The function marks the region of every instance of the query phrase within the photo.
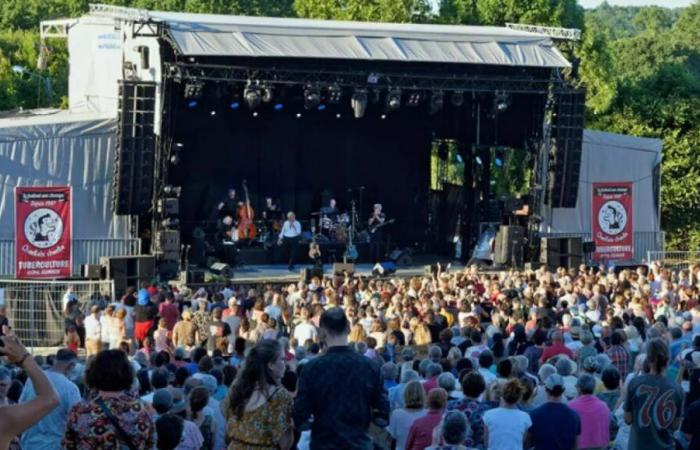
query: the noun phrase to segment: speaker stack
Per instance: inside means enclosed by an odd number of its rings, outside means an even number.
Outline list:
[[[546,237],[541,239],[540,250],[540,262],[551,268],[556,268],[560,267],[569,268],[576,268],[584,263],[584,247],[582,238],[578,237],[554,238],[548,238]]]

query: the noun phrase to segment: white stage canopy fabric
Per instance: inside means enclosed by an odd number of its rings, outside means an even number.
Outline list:
[[[654,188],[656,169],[662,160],[662,141],[658,139],[644,138],[585,129],[583,139],[583,149],[580,174],[578,196],[576,208],[554,208],[548,221],[542,224],[541,230],[546,233],[577,234],[590,234],[592,226],[592,184],[599,182],[631,182],[633,199],[633,225],[635,233],[660,232],[659,204],[658,191]]]
[[[112,183],[117,120],[112,117],[92,113],[78,114],[67,111],[47,110],[28,113],[0,119],[0,240],[14,240],[14,190],[15,186],[73,186],[73,239],[96,239],[123,238],[128,236],[127,218],[114,216],[111,209]]]
[[[213,56],[333,59],[476,64],[522,67],[562,68],[571,66],[547,36],[497,27],[378,23],[196,14],[138,10],[124,9],[124,19],[144,18],[165,23],[180,53],[186,56]]]

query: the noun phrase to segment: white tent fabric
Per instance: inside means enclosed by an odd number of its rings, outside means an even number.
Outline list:
[[[310,58],[480,64],[490,65],[555,68],[569,67],[569,63],[556,48],[549,37],[505,28],[489,27],[355,22],[196,14],[148,11],[148,18],[165,23],[180,52],[186,56],[221,56]]]
[[[55,110],[0,119],[0,240],[14,240],[14,187],[19,186],[34,186],[69,185],[73,187],[74,213],[73,239],[96,239],[123,238],[128,235],[126,218],[112,215],[111,206],[113,163],[117,122],[114,117],[91,113],[81,114]]]
[[[583,139],[583,147],[577,204],[575,209],[554,208],[548,222],[543,223],[542,231],[548,233],[577,234],[581,233],[590,234],[592,225],[592,184],[598,182],[632,182],[633,208],[633,224],[635,233],[660,231],[660,219],[658,215],[658,204],[654,190],[654,179],[655,167],[662,162],[662,140],[637,137],[585,129]]]

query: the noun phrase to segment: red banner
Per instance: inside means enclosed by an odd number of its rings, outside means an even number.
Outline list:
[[[15,219],[16,277],[27,279],[47,279],[66,278],[71,276],[72,260],[71,248],[72,228],[71,187],[16,187],[15,192]]]
[[[592,210],[592,224],[593,236],[596,246],[596,250],[593,255],[593,259],[597,261],[619,261],[630,260],[634,258],[633,235],[632,183],[626,182],[593,183]]]

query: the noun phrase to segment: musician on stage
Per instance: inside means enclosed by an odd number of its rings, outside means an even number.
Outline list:
[[[282,226],[283,218],[284,215],[279,206],[272,197],[266,197],[266,203],[262,214],[268,234],[269,242],[274,243],[274,236],[278,234]]]
[[[382,211],[382,205],[378,203],[373,206],[373,212],[368,221],[368,229],[370,237],[370,242],[369,246],[370,252],[370,260],[375,263],[380,262],[382,256],[383,236],[383,232],[381,225],[385,222],[386,218],[385,214]]]
[[[229,188],[226,196],[217,206],[218,213],[218,217],[221,219],[227,216],[236,217],[239,205],[239,202],[236,198],[236,190],[233,188]]]
[[[334,221],[336,220],[339,212],[337,208],[337,203],[335,199],[331,198],[328,205],[321,208],[321,212],[323,216],[325,216]]]
[[[289,257],[289,265],[288,267],[290,271],[294,271],[294,265],[297,259],[298,248],[302,231],[301,223],[296,220],[295,212],[291,211],[287,213],[287,219],[284,223],[280,232],[278,240],[278,245],[284,245],[285,251]]]
[[[217,231],[216,248],[223,261],[231,265],[235,265],[235,256],[237,251],[236,246],[237,240],[237,229],[231,215],[227,215],[217,223]]]

